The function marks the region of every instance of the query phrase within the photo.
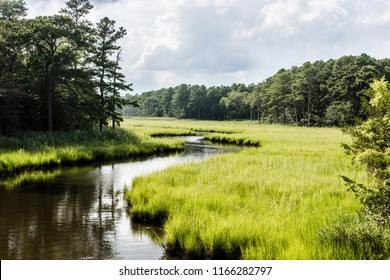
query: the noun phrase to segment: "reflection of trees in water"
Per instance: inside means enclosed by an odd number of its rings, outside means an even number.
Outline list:
[[[161,237],[163,236],[164,232],[162,228],[163,227],[158,227],[153,225],[149,225],[136,223],[131,222],[131,225],[130,223],[132,233],[141,237],[146,236],[156,244],[160,244],[161,242]]]
[[[124,221],[130,221],[130,218],[121,215],[126,215],[122,208],[122,185],[119,190],[115,190],[114,180],[127,172],[128,168],[144,168],[137,165],[114,169],[114,165],[96,168],[88,167],[61,170],[57,169],[49,172],[25,173],[23,177],[15,178],[4,183],[0,181],[0,224],[2,228],[0,232],[0,259],[106,259],[119,258],[120,246],[128,246],[122,242],[130,239],[123,238],[123,233],[116,226]],[[129,222],[125,233],[139,238],[143,243],[143,236],[155,243],[159,245],[159,237],[163,234],[160,228],[150,227]],[[191,145],[187,145],[186,159],[202,159],[212,154],[224,152],[232,152],[231,148],[224,147],[220,148],[212,147],[196,142]],[[158,171],[165,164],[172,165],[168,156],[166,163],[159,161],[155,163]],[[148,168],[151,163],[146,161]]]
[[[0,259],[78,259],[82,258],[99,259],[114,259],[113,241],[115,237],[115,222],[116,200],[112,184],[103,182],[96,184],[94,176],[79,178],[66,175],[57,176],[53,184],[49,178],[46,182],[28,182],[22,183],[18,190],[8,191],[0,188],[0,223],[3,228],[0,233]],[[17,209],[12,211],[8,209]]]

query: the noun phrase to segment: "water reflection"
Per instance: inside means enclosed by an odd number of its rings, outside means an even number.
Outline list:
[[[130,185],[135,177],[145,175],[179,163],[190,161],[200,161],[216,153],[231,152],[230,148],[205,145],[198,137],[187,137],[186,153],[180,155],[152,158],[141,161],[94,166],[62,169],[48,172],[29,173],[0,183],[0,224],[3,228],[0,232],[0,259],[134,259],[138,260],[147,259],[159,259],[163,254],[163,250],[158,244],[158,239],[161,234],[161,229],[143,226],[132,223],[126,211],[125,203],[122,198],[125,184]]]

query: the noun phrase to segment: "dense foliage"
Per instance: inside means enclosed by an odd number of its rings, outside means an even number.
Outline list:
[[[69,130],[90,128],[96,123],[101,123],[100,130],[111,121],[114,127],[121,119],[116,111],[129,102],[119,96],[119,91],[130,91],[132,86],[126,83],[119,64],[121,57],[118,42],[126,33],[125,29],[115,27],[115,21],[105,18],[95,25],[87,20],[86,16],[93,7],[88,0],[69,0],[57,15],[25,19],[27,10],[26,3],[22,0],[0,0],[0,134],[6,135],[25,130]]]
[[[295,66],[287,70],[282,69],[271,77],[256,85],[234,84],[230,86],[215,86],[211,87],[183,84],[173,88],[169,88],[143,93],[139,96],[140,107],[138,112],[124,112],[133,114],[137,113],[141,116],[169,117],[214,120],[237,119],[249,119],[272,123],[292,124],[312,126],[342,126],[348,124],[354,124],[356,120],[365,119],[367,114],[364,105],[370,99],[365,93],[372,81],[383,76],[390,79],[390,59],[376,59],[364,54],[356,56],[344,56],[338,59],[333,59],[326,61],[307,62],[299,67]]]
[[[365,258],[372,259],[389,259],[390,255],[390,145],[390,84],[383,78],[373,82],[368,92],[370,100],[367,106],[368,118],[357,126],[345,128],[345,132],[352,137],[352,144],[343,144],[347,153],[352,156],[352,162],[364,169],[372,180],[368,182],[356,182],[356,177],[342,176],[349,188],[362,203],[364,212],[358,214],[343,216],[334,223],[329,225],[317,233],[320,240],[329,246],[348,246]]]
[[[371,89],[372,98],[369,103],[369,118],[364,122],[358,126],[345,130],[353,137],[353,143],[350,145],[344,145],[348,153],[353,156],[353,161],[357,164],[364,167],[368,174],[373,177],[373,183],[369,185],[361,184],[345,177],[351,190],[355,192],[358,198],[362,201],[369,218],[375,221],[380,225],[389,228],[390,226],[390,84],[383,79],[372,82]]]

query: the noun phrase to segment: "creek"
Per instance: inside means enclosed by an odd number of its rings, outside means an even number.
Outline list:
[[[127,205],[123,198],[124,185],[130,186],[134,178],[162,170],[170,166],[191,161],[201,161],[213,155],[235,151],[235,148],[224,146],[216,146],[204,143],[201,137],[185,137],[186,144],[184,153],[124,162],[102,163],[88,166],[63,168],[42,172],[32,172],[4,181],[0,181],[0,259],[22,259],[26,260],[39,259],[47,260],[84,259],[105,259],[150,260],[162,258],[164,253],[157,240],[162,233],[162,229],[133,223],[127,211]]]

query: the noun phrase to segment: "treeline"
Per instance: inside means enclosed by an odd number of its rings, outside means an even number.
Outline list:
[[[109,124],[115,127],[121,120],[120,110],[124,104],[131,104],[120,96],[120,92],[131,91],[131,85],[126,82],[120,66],[121,58],[121,49],[117,42],[126,35],[126,30],[121,27],[115,27],[115,21],[105,17],[95,24],[85,18],[93,7],[88,0],[69,0],[59,12],[52,16],[41,16],[30,19],[25,18],[27,11],[26,3],[22,0],[0,0],[0,135],[7,135],[26,130],[63,130],[88,129],[99,123],[100,130]]]
[[[383,77],[390,79],[390,59],[376,59],[364,54],[356,56],[344,56],[338,59],[332,59],[325,62],[320,60],[313,63],[307,62],[299,67],[295,66],[287,70],[281,69],[273,76],[256,85],[234,84],[230,86],[220,86],[208,87],[201,85],[189,85],[183,84],[173,88],[162,89],[143,93],[138,96],[140,106],[137,111],[123,111],[129,114],[137,114],[141,116],[185,118],[209,120],[249,119],[269,123],[292,124],[310,126],[341,126],[354,123],[358,120],[366,118],[366,104],[369,98],[366,93],[372,80]]]

